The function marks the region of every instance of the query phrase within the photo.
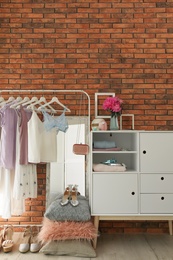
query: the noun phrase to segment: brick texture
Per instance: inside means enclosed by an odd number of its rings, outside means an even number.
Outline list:
[[[96,0],[60,1],[52,0],[48,1],[40,0],[1,0],[0,5],[0,89],[80,89],[85,90],[91,97],[91,119],[94,119],[94,92],[114,92],[124,101],[123,108],[123,113],[133,113],[135,117],[135,129],[154,130],[173,130],[173,28],[173,2],[169,0],[113,0]],[[26,213],[19,217],[15,216],[8,220],[11,223],[41,223],[45,208],[45,180],[46,176],[44,166],[38,166],[39,170],[38,179],[38,198],[34,200],[27,199],[26,204]],[[156,230],[163,233],[167,227],[158,223],[154,227],[141,224],[126,223],[116,224],[101,223],[102,232],[132,232],[152,232]],[[64,98],[73,105],[73,110],[77,109],[77,103],[69,95]],[[125,123],[126,129],[131,128],[128,119]],[[8,221],[0,218],[0,225]]]

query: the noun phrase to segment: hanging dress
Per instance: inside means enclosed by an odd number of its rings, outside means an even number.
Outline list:
[[[26,148],[28,149],[28,139],[27,124],[32,114],[28,111],[23,109],[21,106],[18,112],[18,120],[16,138],[16,161],[15,174],[14,183],[13,194],[13,198],[19,200],[20,198],[24,199],[29,198],[36,198],[37,196],[37,173],[36,164],[32,164],[28,163],[28,150],[26,150]],[[24,155],[21,155],[23,151],[24,151]]]
[[[11,104],[7,104],[2,108],[0,110],[0,116],[1,136],[1,149],[0,158],[0,166],[1,166],[6,169],[14,169],[15,167],[16,153],[16,137],[17,119],[17,115],[15,110],[11,108],[10,107]]]
[[[19,163],[22,165],[27,165],[28,163],[28,129],[27,124],[30,118],[31,118],[32,112],[30,110],[24,109],[22,105],[20,105],[20,109],[18,111],[18,122],[19,140]]]
[[[6,169],[2,167],[0,167],[0,173],[1,177],[0,182],[0,216],[5,219],[7,219],[11,217],[12,201],[11,202],[12,194],[13,183],[14,171],[12,170]]]
[[[14,173],[16,157],[16,137],[17,119],[17,115],[15,110],[9,107],[13,103],[10,103],[5,105],[0,110],[0,122],[1,130],[0,153],[0,207],[0,216],[5,219],[7,219],[11,217],[12,213],[15,214],[19,214],[22,212],[21,211],[17,209],[20,208],[21,203],[21,199],[19,200],[13,200],[12,197],[12,193],[14,181]]]

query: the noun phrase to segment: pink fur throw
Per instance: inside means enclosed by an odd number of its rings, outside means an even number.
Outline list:
[[[97,231],[92,222],[91,221],[85,222],[78,222],[68,221],[62,222],[49,220],[48,218],[44,217],[43,221],[43,225],[38,235],[38,240],[43,243],[49,242],[50,241],[59,240],[86,239],[91,240],[97,237]]]

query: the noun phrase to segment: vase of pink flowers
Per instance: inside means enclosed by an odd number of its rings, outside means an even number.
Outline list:
[[[110,122],[110,130],[119,130],[119,126],[118,117],[117,115],[113,115],[112,117],[111,115]]]
[[[106,98],[103,104],[103,109],[109,111],[110,111],[111,115],[110,120],[110,130],[119,130],[119,127],[118,116],[121,115],[122,109],[122,105],[123,101],[117,97],[116,96],[114,97],[110,97]]]

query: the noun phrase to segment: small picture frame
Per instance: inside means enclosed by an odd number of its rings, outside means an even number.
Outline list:
[[[103,110],[102,106],[104,101],[107,97],[115,97],[115,93],[95,93],[95,118],[110,118],[111,116],[111,114],[107,111]]]
[[[134,114],[122,114],[120,117],[120,130],[124,129],[123,128],[123,117],[131,117],[128,119],[131,119],[131,129],[134,130]]]

